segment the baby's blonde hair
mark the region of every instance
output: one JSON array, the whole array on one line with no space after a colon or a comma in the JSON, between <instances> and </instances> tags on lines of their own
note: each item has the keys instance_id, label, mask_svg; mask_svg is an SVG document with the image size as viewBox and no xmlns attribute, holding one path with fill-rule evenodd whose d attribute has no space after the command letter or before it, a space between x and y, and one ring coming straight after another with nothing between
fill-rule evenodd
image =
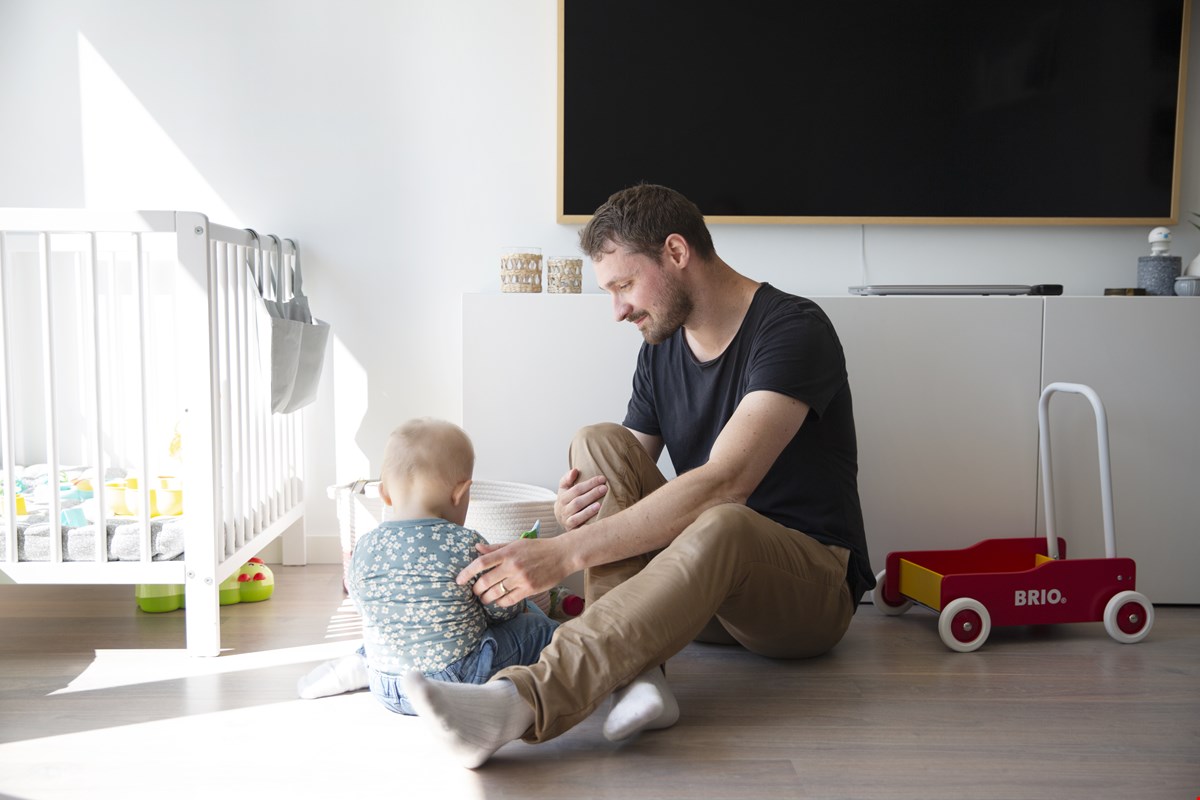
<instances>
[{"instance_id":1,"label":"baby's blonde hair","mask_svg":"<svg viewBox=\"0 0 1200 800\"><path fill-rule=\"evenodd\" d=\"M386 445L381 471L381 480L386 484L403 483L416 476L438 480L451 487L471 478L474 464L474 452L472 444L466 433L456 425L445 421L431 418L409 420L393 430Z\"/></svg>"}]
</instances>

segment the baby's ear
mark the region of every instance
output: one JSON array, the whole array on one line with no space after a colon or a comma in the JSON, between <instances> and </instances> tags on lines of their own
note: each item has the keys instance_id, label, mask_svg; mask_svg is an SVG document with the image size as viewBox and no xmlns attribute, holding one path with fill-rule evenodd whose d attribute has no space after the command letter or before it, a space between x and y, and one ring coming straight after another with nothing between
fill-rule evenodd
<instances>
[{"instance_id":1,"label":"baby's ear","mask_svg":"<svg viewBox=\"0 0 1200 800\"><path fill-rule=\"evenodd\" d=\"M469 490L473 480L467 479L456 485L452 491L451 499L454 506L461 506L469 497Z\"/></svg>"},{"instance_id":2,"label":"baby's ear","mask_svg":"<svg viewBox=\"0 0 1200 800\"><path fill-rule=\"evenodd\" d=\"M379 493L381 501L387 506L392 506L392 500L389 493L386 482L381 482L379 485Z\"/></svg>"}]
</instances>

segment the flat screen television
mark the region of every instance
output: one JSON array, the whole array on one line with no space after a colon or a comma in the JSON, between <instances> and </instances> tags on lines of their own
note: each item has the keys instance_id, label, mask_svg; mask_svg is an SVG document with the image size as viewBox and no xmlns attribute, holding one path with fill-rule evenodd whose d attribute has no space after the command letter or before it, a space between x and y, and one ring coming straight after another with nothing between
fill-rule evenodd
<instances>
[{"instance_id":1,"label":"flat screen television","mask_svg":"<svg viewBox=\"0 0 1200 800\"><path fill-rule=\"evenodd\" d=\"M666 184L686 194L714 222L1110 224L1169 225L1177 219L1190 0L559 0L559 119L558 220L583 222L613 191L641 182Z\"/></svg>"}]
</instances>

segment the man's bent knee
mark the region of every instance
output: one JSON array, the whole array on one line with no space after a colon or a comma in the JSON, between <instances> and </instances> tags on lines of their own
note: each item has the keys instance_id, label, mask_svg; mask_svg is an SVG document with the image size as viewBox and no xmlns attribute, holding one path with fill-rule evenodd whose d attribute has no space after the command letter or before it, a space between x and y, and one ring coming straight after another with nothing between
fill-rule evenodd
<instances>
[{"instance_id":1,"label":"man's bent knee","mask_svg":"<svg viewBox=\"0 0 1200 800\"><path fill-rule=\"evenodd\" d=\"M676 538L674 545L707 554L718 549L734 547L739 543L736 534L739 530L744 529L758 514L742 504L726 503L707 509Z\"/></svg>"},{"instance_id":2,"label":"man's bent knee","mask_svg":"<svg viewBox=\"0 0 1200 800\"><path fill-rule=\"evenodd\" d=\"M585 447L594 442L628 437L633 438L631 433L624 426L610 422L602 422L584 426L577 431L571 441L571 448Z\"/></svg>"}]
</instances>

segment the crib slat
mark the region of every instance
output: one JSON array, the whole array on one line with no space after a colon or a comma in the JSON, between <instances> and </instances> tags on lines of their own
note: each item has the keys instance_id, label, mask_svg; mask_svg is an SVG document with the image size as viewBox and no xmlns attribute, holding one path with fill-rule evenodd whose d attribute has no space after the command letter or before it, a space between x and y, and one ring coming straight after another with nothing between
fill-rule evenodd
<instances>
[{"instance_id":1,"label":"crib slat","mask_svg":"<svg viewBox=\"0 0 1200 800\"><path fill-rule=\"evenodd\" d=\"M238 513L236 547L241 548L252 535L252 500L249 477L251 470L249 441L250 437L248 413L246 348L248 340L246 334L245 317L247 290L244 281L238 281L234 288L232 314L234 320L232 338L234 349L231 369L236 375L236 386L235 401L232 407L237 423L238 436L235 457L238 466L236 486Z\"/></svg>"},{"instance_id":2,"label":"crib slat","mask_svg":"<svg viewBox=\"0 0 1200 800\"><path fill-rule=\"evenodd\" d=\"M263 440L265 429L270 424L270 374L268 370L259 370L255 375L253 390L254 447L252 460L254 501L252 507L258 526L264 526L271 518L268 504L269 488L263 449ZM253 324L261 304L260 298L254 297L247 306L247 324ZM273 269L282 245L277 237L271 236L273 247L268 256ZM256 328L255 342L259 337Z\"/></svg>"},{"instance_id":3,"label":"crib slat","mask_svg":"<svg viewBox=\"0 0 1200 800\"><path fill-rule=\"evenodd\" d=\"M57 563L63 560L62 543L61 500L58 489L59 464L58 459L58 430L56 394L55 353L53 330L53 284L50 267L51 261L51 248L50 233L42 232L38 238L38 262L40 282L40 302L42 314L44 413L48 472L47 485L50 508L49 524L51 537L50 546L50 560Z\"/></svg>"},{"instance_id":4,"label":"crib slat","mask_svg":"<svg viewBox=\"0 0 1200 800\"><path fill-rule=\"evenodd\" d=\"M236 274L236 257L232 268L227 259L218 273L219 285L216 298L218 350L219 412L213 416L221 421L220 437L217 441L220 453L219 483L217 489L221 498L222 512L218 519L218 524L224 527L224 555L234 551L236 532L233 516L236 507L233 502L230 468L233 460L233 437L235 433L231 417L231 378L228 371L230 346L229 337L229 284L231 280L231 273Z\"/></svg>"},{"instance_id":5,"label":"crib slat","mask_svg":"<svg viewBox=\"0 0 1200 800\"><path fill-rule=\"evenodd\" d=\"M188 321L183 330L182 353L190 366L183 374L183 397L188 417L187 457L183 466L186 495L185 512L187 516L185 594L187 606L186 629L189 654L201 656L217 656L220 650L219 582L223 580L222 563L225 554L222 519L227 511L221 488L224 471L222 445L228 439L221 416L222 392L220 321L221 280L220 255L223 245L210 234L212 227L204 215L179 212L176 223L177 254L181 273L189 278L175 289L181 293L183 317Z\"/></svg>"},{"instance_id":6,"label":"crib slat","mask_svg":"<svg viewBox=\"0 0 1200 800\"><path fill-rule=\"evenodd\" d=\"M92 349L94 376L93 432L95 439L96 463L95 467L96 477L93 488L97 511L96 532L96 562L106 562L108 558L107 520L106 507L107 498L105 476L106 472L103 423L104 413L103 395L106 383L101 357L103 336L101 318L99 285L100 281L97 235L93 231L89 236L89 282L92 310Z\"/></svg>"},{"instance_id":7,"label":"crib slat","mask_svg":"<svg viewBox=\"0 0 1200 800\"><path fill-rule=\"evenodd\" d=\"M235 485L237 500L237 534L235 545L240 549L251 536L250 511L252 500L249 490L248 476L250 469L248 449L249 430L246 409L246 367L244 350L246 346L245 315L246 288L243 281L239 281L232 286L231 309L232 328L231 339L234 345L232 353L231 371L236 377L236 389L232 406L238 432L234 456L237 467Z\"/></svg>"},{"instance_id":8,"label":"crib slat","mask_svg":"<svg viewBox=\"0 0 1200 800\"><path fill-rule=\"evenodd\" d=\"M8 276L9 248L7 234L0 231L0 443L3 447L3 457L4 480L0 487L4 492L5 539L3 543L5 562L15 563L17 556L15 458L14 451L13 393L10 378L12 370L8 345L10 340L8 329L10 317L8 302L9 297Z\"/></svg>"},{"instance_id":9,"label":"crib slat","mask_svg":"<svg viewBox=\"0 0 1200 800\"><path fill-rule=\"evenodd\" d=\"M248 444L249 454L249 466L248 483L251 500L249 506L252 527L256 536L270 521L270 514L266 501L268 494L264 458L264 445L265 429L269 423L264 411L269 398L264 398L263 389L264 376L256 361L248 363L247 378L247 415L250 433ZM258 300L247 292L245 300L244 317L247 336L247 354L251 353L258 341L257 320L256 313Z\"/></svg>"},{"instance_id":10,"label":"crib slat","mask_svg":"<svg viewBox=\"0 0 1200 800\"><path fill-rule=\"evenodd\" d=\"M263 504L262 469L260 448L263 419L260 390L262 375L256 362L250 362L249 355L258 340L255 315L258 299L247 290L243 297L243 326L247 356L245 408L247 424L247 467L246 482L248 497L247 512L249 529L256 535L262 529L265 519L265 510Z\"/></svg>"},{"instance_id":11,"label":"crib slat","mask_svg":"<svg viewBox=\"0 0 1200 800\"><path fill-rule=\"evenodd\" d=\"M244 281L238 281L235 287L233 312L234 321L234 360L231 367L237 374L237 389L234 410L237 420L238 434L237 463L240 467L236 484L238 496L238 534L236 544L240 549L253 535L253 498L251 478L253 467L251 462L252 452L251 444L252 434L249 415L247 350L249 345L246 318L248 292Z\"/></svg>"},{"instance_id":12,"label":"crib slat","mask_svg":"<svg viewBox=\"0 0 1200 800\"><path fill-rule=\"evenodd\" d=\"M141 410L140 421L140 440L141 444L139 477L137 491L140 496L139 516L141 524L140 561L147 562L152 560L151 514L150 497L151 476L149 454L149 391L147 369L148 361L148 341L150 330L148 300L146 294L146 252L143 234L139 233L135 237L137 266L136 281L136 290L139 349L138 369Z\"/></svg>"}]
</instances>

